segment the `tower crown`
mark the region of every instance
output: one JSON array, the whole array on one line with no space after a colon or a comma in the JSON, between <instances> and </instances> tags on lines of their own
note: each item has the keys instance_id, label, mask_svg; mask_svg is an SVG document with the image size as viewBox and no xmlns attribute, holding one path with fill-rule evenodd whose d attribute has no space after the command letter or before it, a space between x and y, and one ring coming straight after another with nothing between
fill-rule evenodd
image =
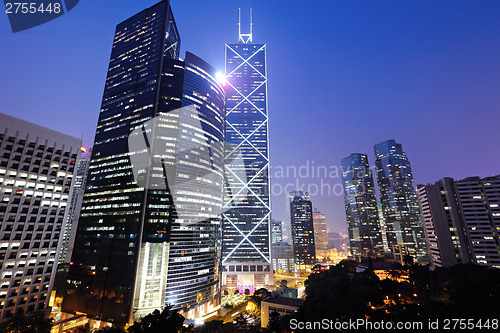
<instances>
[{"instance_id":1,"label":"tower crown","mask_svg":"<svg viewBox=\"0 0 500 333\"><path fill-rule=\"evenodd\" d=\"M252 32L253 28L252 13L252 9L250 9L250 32L248 33L242 33L241 30L241 8L239 8L239 20L238 24L239 32L239 43L243 43L247 44L252 43Z\"/></svg>"}]
</instances>

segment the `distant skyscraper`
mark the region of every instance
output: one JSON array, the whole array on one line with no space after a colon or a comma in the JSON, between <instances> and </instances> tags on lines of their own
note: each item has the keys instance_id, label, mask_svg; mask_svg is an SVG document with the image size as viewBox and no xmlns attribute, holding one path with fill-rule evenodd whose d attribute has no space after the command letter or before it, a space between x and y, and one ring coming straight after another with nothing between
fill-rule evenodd
<instances>
[{"instance_id":1,"label":"distant skyscraper","mask_svg":"<svg viewBox=\"0 0 500 333\"><path fill-rule=\"evenodd\" d=\"M304 269L316 263L313 215L312 204L309 197L309 193L300 191L294 191L289 194L290 201L291 227L293 244L294 248L296 269Z\"/></svg>"},{"instance_id":2,"label":"distant skyscraper","mask_svg":"<svg viewBox=\"0 0 500 333\"><path fill-rule=\"evenodd\" d=\"M420 213L416 193L413 187L413 176L410 164L407 157L402 148L401 144L397 143L393 140L390 140L377 144L374 148L376 159L376 172L380 195L382 210L385 221L386 232L389 248L396 253L408 254L418 261L423 262L429 262L424 229L420 217Z\"/></svg>"},{"instance_id":3,"label":"distant skyscraper","mask_svg":"<svg viewBox=\"0 0 500 333\"><path fill-rule=\"evenodd\" d=\"M271 252L271 239L269 181L269 151L268 128L266 45L252 43L252 25L250 25L250 33L242 34L240 26L239 43L225 44L226 102L226 157L225 172L227 182L224 201L223 228L223 286L230 288L251 288L270 287L273 283ZM237 153L241 154L242 158L234 158Z\"/></svg>"},{"instance_id":4,"label":"distant skyscraper","mask_svg":"<svg viewBox=\"0 0 500 333\"><path fill-rule=\"evenodd\" d=\"M280 243L283 241L282 232L282 221L272 219L272 244L275 244Z\"/></svg>"},{"instance_id":5,"label":"distant skyscraper","mask_svg":"<svg viewBox=\"0 0 500 333\"><path fill-rule=\"evenodd\" d=\"M500 269L500 239L498 235L500 228L500 174L499 176L483 178L471 177L456 181L451 178L444 178L434 184L418 185L417 190L425 228L429 243L429 250L433 266L446 267L461 263L471 262Z\"/></svg>"},{"instance_id":6,"label":"distant skyscraper","mask_svg":"<svg viewBox=\"0 0 500 333\"><path fill-rule=\"evenodd\" d=\"M63 230L63 235L59 259L59 263L70 263L77 229L78 221L80 214L86 182L88 170L90 163L90 151L85 153L82 152L81 156L77 164L76 172L74 176L74 183L70 197L68 208L68 214L67 214Z\"/></svg>"},{"instance_id":7,"label":"distant skyscraper","mask_svg":"<svg viewBox=\"0 0 500 333\"><path fill-rule=\"evenodd\" d=\"M273 244L272 248L273 264L274 271L291 272L295 272L295 256L294 249L293 245L285 243L276 243L278 244Z\"/></svg>"},{"instance_id":8,"label":"distant skyscraper","mask_svg":"<svg viewBox=\"0 0 500 333\"><path fill-rule=\"evenodd\" d=\"M352 255L357 256L365 256L380 255L384 252L378 212L376 196L372 172L368 162L367 156L363 154L352 154L348 157L341 160L342 169L342 176L344 191L345 210L348 224L348 228L350 247Z\"/></svg>"},{"instance_id":9,"label":"distant skyscraper","mask_svg":"<svg viewBox=\"0 0 500 333\"><path fill-rule=\"evenodd\" d=\"M63 302L63 312L83 312L93 320L111 322L121 325L169 304L180 310L189 318L197 318L217 309L219 301L220 233L220 211L222 207L223 173L224 89L217 81L215 70L197 56L187 52L184 61L179 60L180 39L169 1L162 1L119 24L116 30L85 192L68 279L72 282Z\"/></svg>"},{"instance_id":10,"label":"distant skyscraper","mask_svg":"<svg viewBox=\"0 0 500 333\"><path fill-rule=\"evenodd\" d=\"M328 234L326 220L326 214L319 212L316 207L313 213L313 223L315 243L316 248L325 248L328 244Z\"/></svg>"},{"instance_id":11,"label":"distant skyscraper","mask_svg":"<svg viewBox=\"0 0 500 333\"><path fill-rule=\"evenodd\" d=\"M29 313L48 307L57 265L60 242L62 238L61 228L67 216L67 209L72 181L82 141L68 135L4 114L0 112L0 288L0 319L5 319L19 313Z\"/></svg>"}]
</instances>

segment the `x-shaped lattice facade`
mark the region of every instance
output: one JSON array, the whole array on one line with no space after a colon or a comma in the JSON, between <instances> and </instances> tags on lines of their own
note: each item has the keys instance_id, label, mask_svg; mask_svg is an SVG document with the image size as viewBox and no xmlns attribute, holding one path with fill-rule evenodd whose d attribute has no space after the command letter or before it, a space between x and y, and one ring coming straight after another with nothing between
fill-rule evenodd
<instances>
[{"instance_id":1,"label":"x-shaped lattice facade","mask_svg":"<svg viewBox=\"0 0 500 333\"><path fill-rule=\"evenodd\" d=\"M223 229L223 263L233 263L258 262L271 263L270 242L269 153L268 134L266 44L242 43L235 44L226 44L226 140L228 148L225 155L226 189L226 196L224 200ZM241 154L241 158L236 158L237 154Z\"/></svg>"}]
</instances>

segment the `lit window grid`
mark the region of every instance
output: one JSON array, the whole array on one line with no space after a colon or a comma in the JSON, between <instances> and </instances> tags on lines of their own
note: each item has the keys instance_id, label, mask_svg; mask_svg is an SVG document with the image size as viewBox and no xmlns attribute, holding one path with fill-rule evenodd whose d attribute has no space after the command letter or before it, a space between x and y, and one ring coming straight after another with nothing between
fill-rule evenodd
<instances>
[{"instance_id":1,"label":"lit window grid","mask_svg":"<svg viewBox=\"0 0 500 333\"><path fill-rule=\"evenodd\" d=\"M0 242L0 268L0 314L2 319L14 314L21 310L28 313L45 307L49 301L52 281L55 271L59 243L75 165L81 143L78 139L64 141L68 136L25 122L16 120L19 130L27 134L16 135L0 134L0 218L3 238ZM46 140L55 136L62 141L55 143ZM36 137L29 132L41 133L41 137ZM11 126L7 131L15 130Z\"/></svg>"}]
</instances>

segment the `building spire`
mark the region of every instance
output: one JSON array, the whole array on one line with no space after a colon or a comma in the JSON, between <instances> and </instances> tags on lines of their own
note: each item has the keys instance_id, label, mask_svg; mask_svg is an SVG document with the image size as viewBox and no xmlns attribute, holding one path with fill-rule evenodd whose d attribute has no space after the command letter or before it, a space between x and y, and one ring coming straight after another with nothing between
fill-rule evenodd
<instances>
[{"instance_id":1,"label":"building spire","mask_svg":"<svg viewBox=\"0 0 500 333\"><path fill-rule=\"evenodd\" d=\"M239 33L239 42L242 43L252 43L252 39L253 23L252 14L253 10L251 7L250 12L250 32L248 33L242 33L241 30L241 8L239 8L239 19L238 23Z\"/></svg>"}]
</instances>

